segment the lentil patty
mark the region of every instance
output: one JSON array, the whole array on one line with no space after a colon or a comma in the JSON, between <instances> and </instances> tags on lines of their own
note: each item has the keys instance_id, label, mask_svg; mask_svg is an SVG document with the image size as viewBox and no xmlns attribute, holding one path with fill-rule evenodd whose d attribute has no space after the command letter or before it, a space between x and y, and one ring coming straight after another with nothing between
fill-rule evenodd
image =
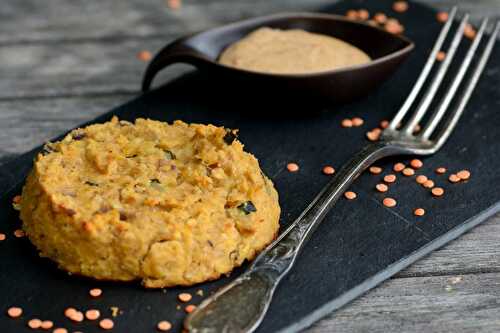
<instances>
[{"instance_id":1,"label":"lentil patty","mask_svg":"<svg viewBox=\"0 0 500 333\"><path fill-rule=\"evenodd\" d=\"M134 124L114 118L109 122L71 131L62 141L47 144L44 151L38 155L23 190L21 204L21 217L26 234L43 256L54 260L61 268L73 273L104 280L142 280L144 287L155 288L182 285L190 285L217 278L252 258L276 237L279 227L280 210L277 193L271 181L261 172L257 159L243 150L243 144L238 141L235 132L211 125L187 124L178 120L170 124L138 118Z\"/></svg>"}]
</instances>

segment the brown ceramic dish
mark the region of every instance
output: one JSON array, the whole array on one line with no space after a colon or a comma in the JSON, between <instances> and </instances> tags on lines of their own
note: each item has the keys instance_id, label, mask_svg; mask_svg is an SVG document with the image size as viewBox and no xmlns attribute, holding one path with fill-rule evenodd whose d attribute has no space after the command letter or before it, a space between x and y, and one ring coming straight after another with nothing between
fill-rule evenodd
<instances>
[{"instance_id":1,"label":"brown ceramic dish","mask_svg":"<svg viewBox=\"0 0 500 333\"><path fill-rule=\"evenodd\" d=\"M177 40L163 48L152 60L144 75L142 87L144 92L148 91L156 74L167 66L176 63L188 63L202 70L211 71L217 78L224 77L224 81L234 88L240 81L246 89L252 87L251 91L254 95L260 91L284 92L288 96L318 97L337 102L345 102L365 95L389 77L407 57L414 47L414 43L404 37L394 35L376 27L363 23L349 20L342 16L324 14L302 13L291 13L260 17L237 22L198 33ZM328 71L305 74L272 74L248 71L222 65L217 62L219 55L229 45L239 40L255 29L264 26L281 29L299 29L331 36L341 39L356 46L368 54L373 60L367 64Z\"/></svg>"}]
</instances>

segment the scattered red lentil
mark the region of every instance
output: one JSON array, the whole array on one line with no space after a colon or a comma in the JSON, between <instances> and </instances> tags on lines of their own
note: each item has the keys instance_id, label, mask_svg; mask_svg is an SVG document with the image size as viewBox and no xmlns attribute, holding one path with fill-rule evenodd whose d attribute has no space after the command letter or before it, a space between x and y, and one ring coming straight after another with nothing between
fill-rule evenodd
<instances>
[{"instance_id":1,"label":"scattered red lentil","mask_svg":"<svg viewBox=\"0 0 500 333\"><path fill-rule=\"evenodd\" d=\"M422 208L418 208L414 210L414 215L417 216L421 216L425 215L425 210Z\"/></svg>"},{"instance_id":2,"label":"scattered red lentil","mask_svg":"<svg viewBox=\"0 0 500 333\"><path fill-rule=\"evenodd\" d=\"M470 177L471 173L467 170L463 170L459 171L456 175L462 180L468 180Z\"/></svg>"},{"instance_id":3,"label":"scattered red lentil","mask_svg":"<svg viewBox=\"0 0 500 333\"><path fill-rule=\"evenodd\" d=\"M451 174L448 179L449 179L450 182L455 183L459 182L460 180L460 178L455 174Z\"/></svg>"},{"instance_id":4,"label":"scattered red lentil","mask_svg":"<svg viewBox=\"0 0 500 333\"><path fill-rule=\"evenodd\" d=\"M53 333L68 333L68 330L64 328L57 328L53 330Z\"/></svg>"},{"instance_id":5,"label":"scattered red lentil","mask_svg":"<svg viewBox=\"0 0 500 333\"><path fill-rule=\"evenodd\" d=\"M396 163L393 167L393 171L398 172L399 172L405 169L407 167L402 163Z\"/></svg>"},{"instance_id":6,"label":"scattered red lentil","mask_svg":"<svg viewBox=\"0 0 500 333\"><path fill-rule=\"evenodd\" d=\"M387 174L389 175L384 176L384 181L387 183L394 183L396 180L396 175L391 174Z\"/></svg>"},{"instance_id":7,"label":"scattered red lentil","mask_svg":"<svg viewBox=\"0 0 500 333\"><path fill-rule=\"evenodd\" d=\"M142 61L146 62L151 60L152 56L151 52L146 50L143 50L137 53L137 58Z\"/></svg>"},{"instance_id":8,"label":"scattered red lentil","mask_svg":"<svg viewBox=\"0 0 500 333\"><path fill-rule=\"evenodd\" d=\"M99 326L103 329L107 330L111 330L114 326L114 321L108 318L104 318L106 319L102 319L99 323Z\"/></svg>"},{"instance_id":9,"label":"scattered red lentil","mask_svg":"<svg viewBox=\"0 0 500 333\"><path fill-rule=\"evenodd\" d=\"M376 175L381 173L382 172L382 168L375 166L371 166L369 169L370 173L374 174Z\"/></svg>"},{"instance_id":10,"label":"scattered red lentil","mask_svg":"<svg viewBox=\"0 0 500 333\"><path fill-rule=\"evenodd\" d=\"M322 170L325 175L333 175L335 173L335 169L331 166L325 166Z\"/></svg>"},{"instance_id":11,"label":"scattered red lentil","mask_svg":"<svg viewBox=\"0 0 500 333\"><path fill-rule=\"evenodd\" d=\"M385 25L385 30L389 32L389 33L398 34L404 32L404 27L400 24L398 20L391 18L392 19L388 19Z\"/></svg>"},{"instance_id":12,"label":"scattered red lentil","mask_svg":"<svg viewBox=\"0 0 500 333\"><path fill-rule=\"evenodd\" d=\"M421 131L421 127L418 123L417 125L415 125L413 132L415 134L420 132Z\"/></svg>"},{"instance_id":13,"label":"scattered red lentil","mask_svg":"<svg viewBox=\"0 0 500 333\"><path fill-rule=\"evenodd\" d=\"M385 184L380 183L376 185L376 189L380 192L387 192L388 190L388 186Z\"/></svg>"},{"instance_id":14,"label":"scattered red lentil","mask_svg":"<svg viewBox=\"0 0 500 333\"><path fill-rule=\"evenodd\" d=\"M408 10L408 3L405 1L397 1L393 3L393 10L400 13L405 12Z\"/></svg>"},{"instance_id":15,"label":"scattered red lentil","mask_svg":"<svg viewBox=\"0 0 500 333\"><path fill-rule=\"evenodd\" d=\"M97 320L100 316L100 311L95 309L90 309L85 312L85 317L89 320Z\"/></svg>"},{"instance_id":16,"label":"scattered red lentil","mask_svg":"<svg viewBox=\"0 0 500 333\"><path fill-rule=\"evenodd\" d=\"M432 180L428 180L424 182L423 185L426 188L433 188L435 184L434 183Z\"/></svg>"},{"instance_id":17,"label":"scattered red lentil","mask_svg":"<svg viewBox=\"0 0 500 333\"><path fill-rule=\"evenodd\" d=\"M437 13L436 17L439 22L444 23L448 20L449 14L446 12L441 12Z\"/></svg>"},{"instance_id":18,"label":"scattered red lentil","mask_svg":"<svg viewBox=\"0 0 500 333\"><path fill-rule=\"evenodd\" d=\"M377 141L380 137L380 132L379 132L374 129L375 130L370 131L366 133L366 136L369 141Z\"/></svg>"},{"instance_id":19,"label":"scattered red lentil","mask_svg":"<svg viewBox=\"0 0 500 333\"><path fill-rule=\"evenodd\" d=\"M345 16L350 19L358 19L358 12L355 10L348 10Z\"/></svg>"},{"instance_id":20,"label":"scattered red lentil","mask_svg":"<svg viewBox=\"0 0 500 333\"><path fill-rule=\"evenodd\" d=\"M349 128L353 126L353 123L351 119L343 119L341 123L341 126L345 128Z\"/></svg>"},{"instance_id":21,"label":"scattered red lentil","mask_svg":"<svg viewBox=\"0 0 500 333\"><path fill-rule=\"evenodd\" d=\"M15 197L14 195L13 202L13 203L18 204L21 202L21 197L20 195L16 195Z\"/></svg>"},{"instance_id":22,"label":"scattered red lentil","mask_svg":"<svg viewBox=\"0 0 500 333\"><path fill-rule=\"evenodd\" d=\"M385 23L387 20L387 16L383 13L376 13L373 18L374 18L374 21L380 24L385 24Z\"/></svg>"},{"instance_id":23,"label":"scattered red lentil","mask_svg":"<svg viewBox=\"0 0 500 333\"><path fill-rule=\"evenodd\" d=\"M171 9L176 10L180 8L182 4L181 0L167 0L167 6Z\"/></svg>"},{"instance_id":24,"label":"scattered red lentil","mask_svg":"<svg viewBox=\"0 0 500 333\"><path fill-rule=\"evenodd\" d=\"M70 307L68 308L64 311L64 315L69 318L77 312L78 311L74 308Z\"/></svg>"},{"instance_id":25,"label":"scattered red lentil","mask_svg":"<svg viewBox=\"0 0 500 333\"><path fill-rule=\"evenodd\" d=\"M185 308L185 312L189 313L193 312L196 308L196 306L191 304L189 306L188 304Z\"/></svg>"},{"instance_id":26,"label":"scattered red lentil","mask_svg":"<svg viewBox=\"0 0 500 333\"><path fill-rule=\"evenodd\" d=\"M421 160L417 159L412 159L410 163L411 167L415 168L413 169L418 169L422 167L423 166L423 162Z\"/></svg>"},{"instance_id":27,"label":"scattered red lentil","mask_svg":"<svg viewBox=\"0 0 500 333\"><path fill-rule=\"evenodd\" d=\"M178 295L178 299L182 302L188 302L192 299L192 295L188 293L181 293Z\"/></svg>"},{"instance_id":28,"label":"scattered red lentil","mask_svg":"<svg viewBox=\"0 0 500 333\"><path fill-rule=\"evenodd\" d=\"M418 175L416 178L416 182L419 184L423 184L429 179L424 175Z\"/></svg>"},{"instance_id":29,"label":"scattered red lentil","mask_svg":"<svg viewBox=\"0 0 500 333\"><path fill-rule=\"evenodd\" d=\"M470 39L474 39L476 35L476 31L473 26L469 23L468 23L465 28L464 31L465 38L466 37Z\"/></svg>"},{"instance_id":30,"label":"scattered red lentil","mask_svg":"<svg viewBox=\"0 0 500 333\"><path fill-rule=\"evenodd\" d=\"M18 229L14 231L14 233L15 237L20 238L24 237L25 235L24 231L20 229Z\"/></svg>"},{"instance_id":31,"label":"scattered red lentil","mask_svg":"<svg viewBox=\"0 0 500 333\"><path fill-rule=\"evenodd\" d=\"M410 177L408 176L413 176L415 174L415 170L411 168L406 168L402 170L403 175Z\"/></svg>"},{"instance_id":32,"label":"scattered red lentil","mask_svg":"<svg viewBox=\"0 0 500 333\"><path fill-rule=\"evenodd\" d=\"M42 322L40 319L34 318L30 320L29 320L27 324L29 328L33 329L37 329L41 328Z\"/></svg>"},{"instance_id":33,"label":"scattered red lentil","mask_svg":"<svg viewBox=\"0 0 500 333\"><path fill-rule=\"evenodd\" d=\"M441 62L442 61L446 58L446 53L442 51L440 51L437 53L436 60L437 60Z\"/></svg>"},{"instance_id":34,"label":"scattered red lentil","mask_svg":"<svg viewBox=\"0 0 500 333\"><path fill-rule=\"evenodd\" d=\"M167 331L171 329L172 328L172 324L168 321L159 321L157 325L157 329L160 331Z\"/></svg>"},{"instance_id":35,"label":"scattered red lentil","mask_svg":"<svg viewBox=\"0 0 500 333\"><path fill-rule=\"evenodd\" d=\"M90 296L95 297L100 297L102 294L102 289L98 288L94 288L89 291Z\"/></svg>"},{"instance_id":36,"label":"scattered red lentil","mask_svg":"<svg viewBox=\"0 0 500 333\"><path fill-rule=\"evenodd\" d=\"M354 127L358 127L363 125L364 121L362 118L356 117L352 119L352 124Z\"/></svg>"},{"instance_id":37,"label":"scattered red lentil","mask_svg":"<svg viewBox=\"0 0 500 333\"><path fill-rule=\"evenodd\" d=\"M21 316L23 312L22 308L18 307L10 307L7 311L8 316L10 316L12 318L16 318Z\"/></svg>"},{"instance_id":38,"label":"scattered red lentil","mask_svg":"<svg viewBox=\"0 0 500 333\"><path fill-rule=\"evenodd\" d=\"M2 233L0 233L0 241L4 241L6 239L6 235Z\"/></svg>"},{"instance_id":39,"label":"scattered red lentil","mask_svg":"<svg viewBox=\"0 0 500 333\"><path fill-rule=\"evenodd\" d=\"M358 195L354 192L352 191L348 191L344 193L344 195L348 200L352 200L356 198L357 196Z\"/></svg>"},{"instance_id":40,"label":"scattered red lentil","mask_svg":"<svg viewBox=\"0 0 500 333\"><path fill-rule=\"evenodd\" d=\"M75 311L69 318L71 320L77 322L82 322L84 319L84 315L83 313L79 311Z\"/></svg>"},{"instance_id":41,"label":"scattered red lentil","mask_svg":"<svg viewBox=\"0 0 500 333\"><path fill-rule=\"evenodd\" d=\"M299 168L298 164L294 163L288 163L287 166L287 170L290 172L296 172L300 169Z\"/></svg>"},{"instance_id":42,"label":"scattered red lentil","mask_svg":"<svg viewBox=\"0 0 500 333\"><path fill-rule=\"evenodd\" d=\"M434 171L438 174L442 174L446 173L447 169L443 167L439 167Z\"/></svg>"},{"instance_id":43,"label":"scattered red lentil","mask_svg":"<svg viewBox=\"0 0 500 333\"><path fill-rule=\"evenodd\" d=\"M397 204L396 200L392 198L388 197L389 198L384 198L383 201L384 206L391 208L396 206Z\"/></svg>"},{"instance_id":44,"label":"scattered red lentil","mask_svg":"<svg viewBox=\"0 0 500 333\"><path fill-rule=\"evenodd\" d=\"M444 189L440 187L434 187L431 191L434 196L438 197L443 195L444 193Z\"/></svg>"},{"instance_id":45,"label":"scattered red lentil","mask_svg":"<svg viewBox=\"0 0 500 333\"><path fill-rule=\"evenodd\" d=\"M365 20L369 19L370 16L368 11L365 9L359 9L357 15L358 13L358 18L361 20Z\"/></svg>"},{"instance_id":46,"label":"scattered red lentil","mask_svg":"<svg viewBox=\"0 0 500 333\"><path fill-rule=\"evenodd\" d=\"M48 320L44 320L43 322L42 320L41 328L45 330L51 329L53 326L54 325L52 321Z\"/></svg>"},{"instance_id":47,"label":"scattered red lentil","mask_svg":"<svg viewBox=\"0 0 500 333\"><path fill-rule=\"evenodd\" d=\"M389 125L389 121L385 120L383 120L380 122L380 126L382 129L386 129Z\"/></svg>"}]
</instances>

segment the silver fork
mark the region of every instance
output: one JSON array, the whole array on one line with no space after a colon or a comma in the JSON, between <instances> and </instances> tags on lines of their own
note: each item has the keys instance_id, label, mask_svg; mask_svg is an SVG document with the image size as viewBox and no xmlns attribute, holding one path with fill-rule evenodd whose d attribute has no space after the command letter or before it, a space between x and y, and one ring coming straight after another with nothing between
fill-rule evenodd
<instances>
[{"instance_id":1,"label":"silver fork","mask_svg":"<svg viewBox=\"0 0 500 333\"><path fill-rule=\"evenodd\" d=\"M438 151L449 137L463 112L468 101L490 56L500 29L500 21L496 24L490 37L470 75L469 80L463 86L463 92L459 97L457 94L476 54L488 23L488 19L484 19L453 81L440 102L421 131L415 135L414 130L427 112L439 89L460 44L469 16L464 15L448 49L446 58L441 64L413 114L407 114L425 84L433 66L438 52L442 49L443 44L451 28L458 9L453 8L447 22L444 26L418 79L408 97L387 128L382 133L380 141L367 145L349 162L341 170L282 235L258 256L246 272L202 302L197 309L186 318L184 325L190 333L205 332L252 332L259 326L270 304L275 288L292 267L299 253L313 232L336 201L360 174L373 163L382 158L395 155L431 155ZM456 107L450 108L451 101L458 97ZM408 119L400 130L399 128L406 115ZM442 121L445 121L440 130L435 130ZM449 115L446 120L442 120L448 110Z\"/></svg>"}]
</instances>

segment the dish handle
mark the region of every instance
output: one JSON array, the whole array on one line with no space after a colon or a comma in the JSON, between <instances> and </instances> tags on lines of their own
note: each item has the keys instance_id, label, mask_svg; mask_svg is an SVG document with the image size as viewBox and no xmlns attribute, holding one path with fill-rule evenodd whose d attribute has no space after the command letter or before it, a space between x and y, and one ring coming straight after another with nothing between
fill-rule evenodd
<instances>
[{"instance_id":1,"label":"dish handle","mask_svg":"<svg viewBox=\"0 0 500 333\"><path fill-rule=\"evenodd\" d=\"M142 80L142 91L146 92L150 90L151 84L156 74L169 65L176 63L186 63L197 67L205 63L210 62L210 59L205 55L190 47L186 42L186 37L175 41L165 47L156 54L147 67Z\"/></svg>"}]
</instances>

